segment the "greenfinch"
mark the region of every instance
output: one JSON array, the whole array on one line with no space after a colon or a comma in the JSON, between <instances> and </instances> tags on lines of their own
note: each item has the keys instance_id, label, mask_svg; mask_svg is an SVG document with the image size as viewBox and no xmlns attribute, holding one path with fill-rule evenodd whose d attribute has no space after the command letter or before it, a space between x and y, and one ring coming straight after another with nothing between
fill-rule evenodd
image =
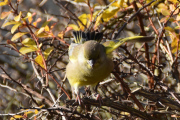
<instances>
[{"instance_id":1,"label":"greenfinch","mask_svg":"<svg viewBox=\"0 0 180 120\"><path fill-rule=\"evenodd\" d=\"M78 31L73 31L73 35L75 39L75 43L70 44L68 55L69 53L69 62L67 66L66 67L66 74L70 84L74 89L74 91L77 95L77 98L80 105L79 88L83 86L90 85L94 86L98 84L98 83L102 81L109 76L112 71L114 67L112 59L112 52L126 41L147 41L152 40L155 38L153 37L147 37L141 36L131 37L120 40L114 41L110 41L106 42L103 44L100 43L103 37L103 33L90 32L84 33L86 32Z\"/></svg>"}]
</instances>

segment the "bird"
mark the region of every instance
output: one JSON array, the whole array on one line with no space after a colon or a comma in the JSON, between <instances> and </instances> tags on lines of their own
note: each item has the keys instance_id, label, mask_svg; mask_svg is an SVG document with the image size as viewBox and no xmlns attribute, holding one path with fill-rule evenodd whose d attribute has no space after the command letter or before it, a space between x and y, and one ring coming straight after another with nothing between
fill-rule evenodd
<instances>
[{"instance_id":1,"label":"bird","mask_svg":"<svg viewBox=\"0 0 180 120\"><path fill-rule=\"evenodd\" d=\"M77 96L76 100L78 100L79 104L81 104L81 100L79 94L79 88L83 86L92 85L90 86L95 86L100 82L107 78L113 70L114 66L112 58L113 58L112 53L112 52L125 42L130 41L150 41L154 39L154 37L150 37L140 36L130 37L122 39L110 41L104 42L106 43L100 43L103 38L103 33L101 32L97 32L93 31L91 32L73 31L74 41L76 43L71 43L68 53L69 57L69 62L66 67L66 75L69 82L74 91Z\"/></svg>"}]
</instances>

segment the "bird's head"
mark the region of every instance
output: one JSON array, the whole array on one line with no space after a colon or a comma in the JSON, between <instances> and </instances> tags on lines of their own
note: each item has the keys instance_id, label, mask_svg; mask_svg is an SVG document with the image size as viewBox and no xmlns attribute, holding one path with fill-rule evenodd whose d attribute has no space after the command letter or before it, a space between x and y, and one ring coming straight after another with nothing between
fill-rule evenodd
<instances>
[{"instance_id":1,"label":"bird's head","mask_svg":"<svg viewBox=\"0 0 180 120\"><path fill-rule=\"evenodd\" d=\"M98 67L101 63L102 65L102 63L106 56L105 51L105 49L103 45L96 41L92 40L88 41L83 44L83 54L85 61L85 62L90 69Z\"/></svg>"}]
</instances>

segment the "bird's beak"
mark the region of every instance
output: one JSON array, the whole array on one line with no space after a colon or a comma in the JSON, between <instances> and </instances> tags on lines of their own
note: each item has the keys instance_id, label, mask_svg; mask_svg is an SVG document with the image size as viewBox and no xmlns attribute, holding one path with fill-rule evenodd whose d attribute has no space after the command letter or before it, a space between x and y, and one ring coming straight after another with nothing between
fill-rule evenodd
<instances>
[{"instance_id":1,"label":"bird's beak","mask_svg":"<svg viewBox=\"0 0 180 120\"><path fill-rule=\"evenodd\" d=\"M95 64L95 60L91 59L89 61L88 59L88 63L91 68L93 68Z\"/></svg>"}]
</instances>

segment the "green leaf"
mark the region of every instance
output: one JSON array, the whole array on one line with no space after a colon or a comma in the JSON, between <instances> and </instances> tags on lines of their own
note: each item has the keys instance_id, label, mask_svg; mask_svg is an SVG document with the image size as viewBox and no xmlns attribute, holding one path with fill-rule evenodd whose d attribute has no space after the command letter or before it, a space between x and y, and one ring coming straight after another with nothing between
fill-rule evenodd
<instances>
[{"instance_id":1,"label":"green leaf","mask_svg":"<svg viewBox=\"0 0 180 120\"><path fill-rule=\"evenodd\" d=\"M28 46L32 46L37 47L36 43L33 39L29 38L27 38L23 40L22 43L23 45Z\"/></svg>"},{"instance_id":2,"label":"green leaf","mask_svg":"<svg viewBox=\"0 0 180 120\"><path fill-rule=\"evenodd\" d=\"M30 47L20 47L22 48L18 51L23 54L24 54L32 52L39 50L38 49L32 46Z\"/></svg>"},{"instance_id":3,"label":"green leaf","mask_svg":"<svg viewBox=\"0 0 180 120\"><path fill-rule=\"evenodd\" d=\"M54 47L49 47L51 48L47 48L44 52L45 57L46 61L48 57L52 51L53 51Z\"/></svg>"},{"instance_id":4,"label":"green leaf","mask_svg":"<svg viewBox=\"0 0 180 120\"><path fill-rule=\"evenodd\" d=\"M11 29L11 30L12 35L21 24L22 26L22 23L18 23L14 25Z\"/></svg>"},{"instance_id":5,"label":"green leaf","mask_svg":"<svg viewBox=\"0 0 180 120\"><path fill-rule=\"evenodd\" d=\"M18 32L20 33L16 33L11 39L11 41L14 41L20 37L28 33L29 32Z\"/></svg>"},{"instance_id":6,"label":"green leaf","mask_svg":"<svg viewBox=\"0 0 180 120\"><path fill-rule=\"evenodd\" d=\"M174 29L168 26L169 27L164 27L164 29L169 31L174 32Z\"/></svg>"}]
</instances>

